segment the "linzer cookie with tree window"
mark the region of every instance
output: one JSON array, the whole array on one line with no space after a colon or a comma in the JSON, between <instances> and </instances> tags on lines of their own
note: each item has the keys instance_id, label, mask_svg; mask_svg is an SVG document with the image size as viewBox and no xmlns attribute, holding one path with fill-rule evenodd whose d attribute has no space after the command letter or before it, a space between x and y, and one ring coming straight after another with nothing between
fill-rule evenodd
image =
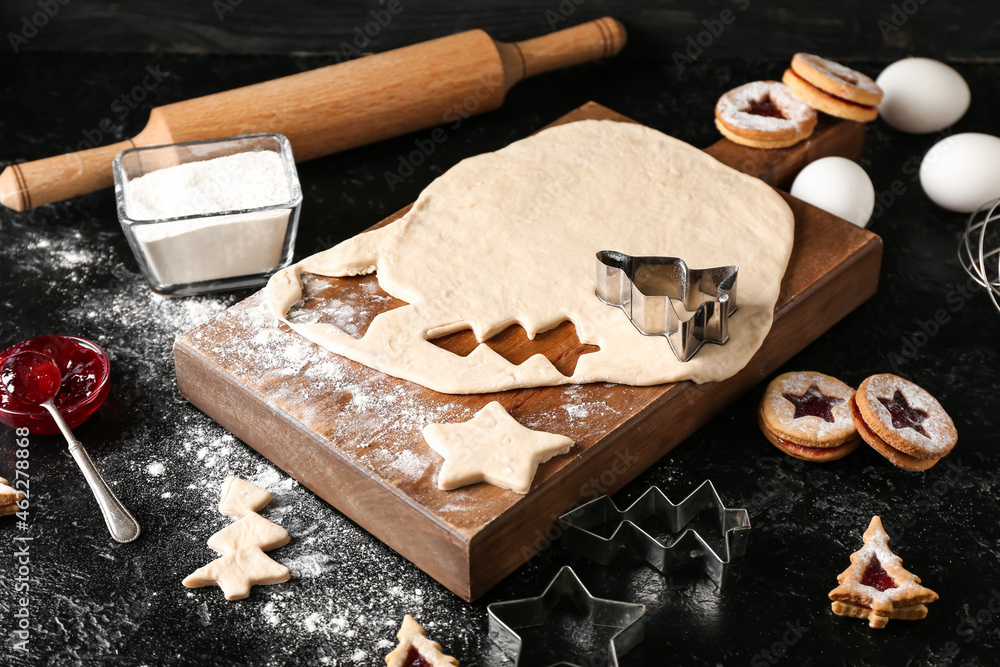
<instances>
[{"instance_id":1,"label":"linzer cookie with tree window","mask_svg":"<svg viewBox=\"0 0 1000 667\"><path fill-rule=\"evenodd\" d=\"M769 441L786 454L806 461L825 462L839 459L854 451L861 443L851 417L849 402L854 394L854 389L837 379L817 372L805 371L786 373L778 376L768 385L758 411L758 424Z\"/></svg>"},{"instance_id":2,"label":"linzer cookie with tree window","mask_svg":"<svg viewBox=\"0 0 1000 667\"><path fill-rule=\"evenodd\" d=\"M957 442L957 430L951 418L936 399L918 385L892 374L877 374L862 381L851 403L852 418L862 438L874 449L899 468L912 471L926 471L950 452Z\"/></svg>"},{"instance_id":3,"label":"linzer cookie with tree window","mask_svg":"<svg viewBox=\"0 0 1000 667\"><path fill-rule=\"evenodd\" d=\"M880 517L874 516L863 536L864 545L850 556L851 566L838 576L838 586L829 593L833 612L839 615L867 619L871 628L883 628L889 619L916 620L924 618L927 613L927 604L938 599L937 593L921 585L921 579L901 566L903 560L888 548L889 538L883 527Z\"/></svg>"}]
</instances>

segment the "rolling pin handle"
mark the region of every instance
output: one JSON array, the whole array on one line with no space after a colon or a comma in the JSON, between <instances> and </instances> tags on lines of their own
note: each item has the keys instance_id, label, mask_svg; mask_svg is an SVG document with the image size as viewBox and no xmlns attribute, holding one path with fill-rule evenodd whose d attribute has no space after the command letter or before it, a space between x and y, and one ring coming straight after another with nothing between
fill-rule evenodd
<instances>
[{"instance_id":1,"label":"rolling pin handle","mask_svg":"<svg viewBox=\"0 0 1000 667\"><path fill-rule=\"evenodd\" d=\"M113 182L111 164L116 155L122 151L136 146L131 139L113 144L24 163L10 164L0 175L0 204L16 211L23 211L30 208L84 194L110 186Z\"/></svg>"},{"instance_id":2,"label":"rolling pin handle","mask_svg":"<svg viewBox=\"0 0 1000 667\"><path fill-rule=\"evenodd\" d=\"M610 17L604 17L543 36L511 44L501 44L501 52L508 81L508 88L519 80L557 69L616 55L624 48L627 40L626 30L620 22Z\"/></svg>"}]
</instances>

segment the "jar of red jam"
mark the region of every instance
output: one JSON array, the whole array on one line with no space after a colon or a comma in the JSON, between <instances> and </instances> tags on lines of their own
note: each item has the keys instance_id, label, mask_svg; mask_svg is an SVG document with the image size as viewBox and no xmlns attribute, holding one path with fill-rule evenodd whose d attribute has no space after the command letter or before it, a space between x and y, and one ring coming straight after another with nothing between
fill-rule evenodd
<instances>
[{"instance_id":1,"label":"jar of red jam","mask_svg":"<svg viewBox=\"0 0 1000 667\"><path fill-rule=\"evenodd\" d=\"M59 368L61 375L61 387L53 402L70 428L76 428L97 410L104 401L109 391L110 363L107 355L100 346L84 338L70 335L45 335L20 342L0 352L0 367L13 355L30 351L39 352L53 359ZM59 433L59 429L46 409L41 406L22 403L10 395L4 383L0 383L0 422L15 428L27 427L32 434L50 435Z\"/></svg>"}]
</instances>

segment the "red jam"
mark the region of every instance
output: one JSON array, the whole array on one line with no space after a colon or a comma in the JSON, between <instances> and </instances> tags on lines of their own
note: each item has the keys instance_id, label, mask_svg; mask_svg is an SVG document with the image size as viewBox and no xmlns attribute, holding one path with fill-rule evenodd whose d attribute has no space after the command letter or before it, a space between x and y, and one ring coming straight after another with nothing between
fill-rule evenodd
<instances>
[{"instance_id":1,"label":"red jam","mask_svg":"<svg viewBox=\"0 0 1000 667\"><path fill-rule=\"evenodd\" d=\"M0 367L11 368L6 362L16 355L26 352L40 353L53 361L61 376L59 390L52 401L71 429L81 425L103 402L109 390L110 363L104 351L94 343L79 337L63 335L39 336L16 344L0 352ZM33 388L27 386L32 380L7 378L5 373L0 373L5 376L0 377L0 422L15 428L27 427L31 433L49 435L59 433L58 428L46 409L40 406ZM54 377L47 379L39 376L39 391L46 382L54 382ZM32 372L37 373L46 366L40 363ZM22 358L31 367L30 359L38 356L33 355ZM19 360L11 360L15 368L20 365ZM29 389L28 394L22 393L25 388Z\"/></svg>"},{"instance_id":2,"label":"red jam","mask_svg":"<svg viewBox=\"0 0 1000 667\"><path fill-rule=\"evenodd\" d=\"M432 667L431 663L424 659L417 649L411 646L403 663L403 667Z\"/></svg>"},{"instance_id":3,"label":"red jam","mask_svg":"<svg viewBox=\"0 0 1000 667\"><path fill-rule=\"evenodd\" d=\"M759 102L753 102L746 112L753 115L785 119L786 117L775 103L768 98Z\"/></svg>"},{"instance_id":4,"label":"red jam","mask_svg":"<svg viewBox=\"0 0 1000 667\"><path fill-rule=\"evenodd\" d=\"M861 584L875 589L879 591L883 591L897 587L894 581L885 570L877 558L872 558L868 564L861 580Z\"/></svg>"},{"instance_id":5,"label":"red jam","mask_svg":"<svg viewBox=\"0 0 1000 667\"><path fill-rule=\"evenodd\" d=\"M818 417L832 424L835 420L832 412L832 408L845 402L844 399L823 395L814 384L802 395L794 395L789 393L783 394L784 398L791 402L795 407L794 419L810 416Z\"/></svg>"},{"instance_id":6,"label":"red jam","mask_svg":"<svg viewBox=\"0 0 1000 667\"><path fill-rule=\"evenodd\" d=\"M911 428L923 436L928 437L922 424L928 417L927 413L921 410L910 407L906 399L898 388L891 400L879 396L879 400L886 408L890 414L893 428L900 430L904 428Z\"/></svg>"},{"instance_id":7,"label":"red jam","mask_svg":"<svg viewBox=\"0 0 1000 667\"><path fill-rule=\"evenodd\" d=\"M54 397L59 391L61 383L61 374L54 360L41 352L27 351L7 357L0 369L0 382L10 398L27 405L40 405Z\"/></svg>"}]
</instances>

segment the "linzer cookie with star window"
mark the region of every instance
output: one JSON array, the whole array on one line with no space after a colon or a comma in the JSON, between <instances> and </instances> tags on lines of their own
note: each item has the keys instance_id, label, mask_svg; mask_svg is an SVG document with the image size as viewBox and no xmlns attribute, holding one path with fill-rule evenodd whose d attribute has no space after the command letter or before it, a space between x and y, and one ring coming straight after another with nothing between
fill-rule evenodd
<instances>
[{"instance_id":1,"label":"linzer cookie with star window","mask_svg":"<svg viewBox=\"0 0 1000 667\"><path fill-rule=\"evenodd\" d=\"M781 374L768 385L758 411L758 424L769 441L785 453L805 461L826 462L842 458L856 449L861 442L851 417L850 402L855 390L840 380L817 372L803 371Z\"/></svg>"},{"instance_id":2,"label":"linzer cookie with star window","mask_svg":"<svg viewBox=\"0 0 1000 667\"><path fill-rule=\"evenodd\" d=\"M893 374L878 374L868 378L861 383L851 403L852 419L862 438L874 449L899 468L911 471L923 471L933 466L951 451L957 442L957 430L951 418L936 399L920 386Z\"/></svg>"}]
</instances>

